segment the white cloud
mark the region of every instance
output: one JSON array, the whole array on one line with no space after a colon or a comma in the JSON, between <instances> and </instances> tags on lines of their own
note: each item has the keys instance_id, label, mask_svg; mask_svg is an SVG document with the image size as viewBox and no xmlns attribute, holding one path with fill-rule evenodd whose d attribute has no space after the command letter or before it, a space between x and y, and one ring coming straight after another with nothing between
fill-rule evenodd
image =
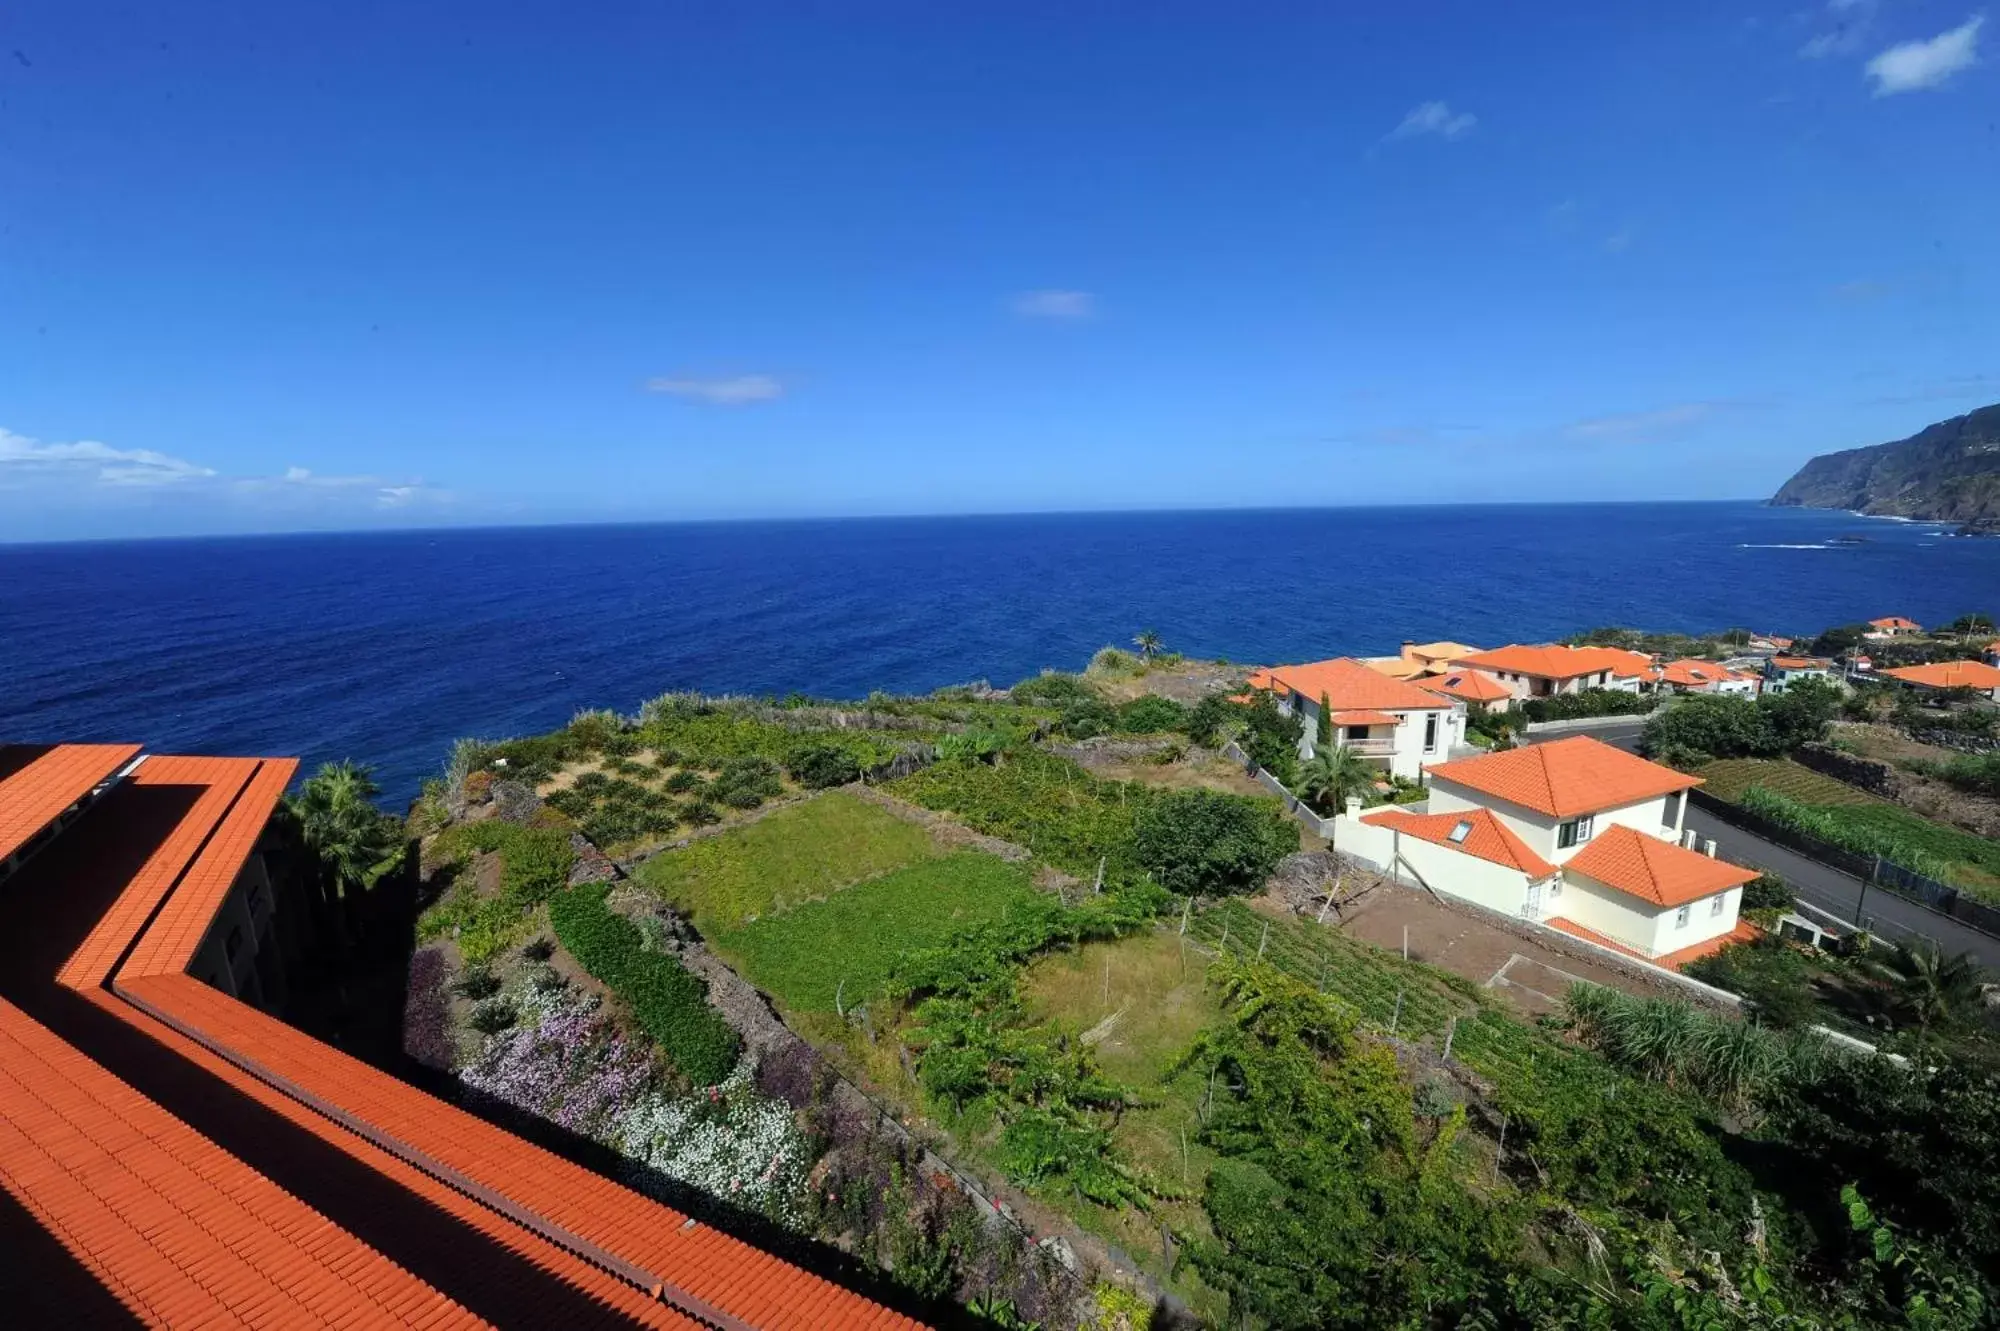
<instances>
[{"instance_id":1,"label":"white cloud","mask_svg":"<svg viewBox=\"0 0 2000 1331\"><path fill-rule=\"evenodd\" d=\"M1609 415L1577 421L1565 428L1565 433L1574 438L1601 443L1651 442L1675 436L1709 419L1725 404L1711 401L1695 401L1647 411Z\"/></svg>"},{"instance_id":2,"label":"white cloud","mask_svg":"<svg viewBox=\"0 0 2000 1331\"><path fill-rule=\"evenodd\" d=\"M399 508L409 506L419 495L421 487L413 485L383 486L377 492L377 506L383 508Z\"/></svg>"},{"instance_id":3,"label":"white cloud","mask_svg":"<svg viewBox=\"0 0 2000 1331\"><path fill-rule=\"evenodd\" d=\"M171 485L216 475L212 469L150 450L122 450L97 442L48 443L0 429L0 473L32 474L90 481L103 485L132 487Z\"/></svg>"},{"instance_id":4,"label":"white cloud","mask_svg":"<svg viewBox=\"0 0 2000 1331\"><path fill-rule=\"evenodd\" d=\"M1096 298L1092 293L1076 290L1047 289L1022 293L1010 303L1014 313L1024 317L1066 320L1087 320L1096 314Z\"/></svg>"},{"instance_id":5,"label":"white cloud","mask_svg":"<svg viewBox=\"0 0 2000 1331\"><path fill-rule=\"evenodd\" d=\"M1400 140L1433 135L1449 140L1460 138L1476 126L1478 117L1468 112L1453 112L1448 103L1441 101L1427 101L1412 109L1387 137L1391 140Z\"/></svg>"},{"instance_id":6,"label":"white cloud","mask_svg":"<svg viewBox=\"0 0 2000 1331\"><path fill-rule=\"evenodd\" d=\"M1953 76L1976 63L1976 41L1985 16L1976 14L1960 26L1927 40L1906 42L1884 50L1866 64L1866 75L1875 81L1874 94L1878 97L1942 86Z\"/></svg>"},{"instance_id":7,"label":"white cloud","mask_svg":"<svg viewBox=\"0 0 2000 1331\"><path fill-rule=\"evenodd\" d=\"M717 406L738 406L776 399L784 395L785 387L776 377L760 374L712 378L690 377L655 377L646 382L647 391Z\"/></svg>"}]
</instances>

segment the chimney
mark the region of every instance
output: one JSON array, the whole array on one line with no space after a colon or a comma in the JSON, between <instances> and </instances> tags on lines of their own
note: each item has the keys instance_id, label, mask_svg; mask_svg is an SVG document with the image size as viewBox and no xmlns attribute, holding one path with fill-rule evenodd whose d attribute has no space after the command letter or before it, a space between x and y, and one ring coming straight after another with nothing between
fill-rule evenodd
<instances>
[{"instance_id":1,"label":"chimney","mask_svg":"<svg viewBox=\"0 0 2000 1331\"><path fill-rule=\"evenodd\" d=\"M1360 798L1355 796L1350 796L1345 801L1345 815L1350 819L1358 821L1362 807L1362 802Z\"/></svg>"},{"instance_id":2,"label":"chimney","mask_svg":"<svg viewBox=\"0 0 2000 1331\"><path fill-rule=\"evenodd\" d=\"M1414 639L1407 639L1402 642L1400 650L1400 657L1403 661L1412 662L1416 661L1415 648L1416 644Z\"/></svg>"},{"instance_id":3,"label":"chimney","mask_svg":"<svg viewBox=\"0 0 2000 1331\"><path fill-rule=\"evenodd\" d=\"M1715 857L1717 852L1717 842L1712 838L1703 838L1702 843L1702 853L1711 858Z\"/></svg>"}]
</instances>

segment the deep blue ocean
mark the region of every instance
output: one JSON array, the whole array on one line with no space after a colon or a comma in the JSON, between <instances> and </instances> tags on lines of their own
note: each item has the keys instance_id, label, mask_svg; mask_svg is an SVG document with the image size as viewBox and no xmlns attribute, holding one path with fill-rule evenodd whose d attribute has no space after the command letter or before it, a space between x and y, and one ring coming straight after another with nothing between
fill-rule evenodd
<instances>
[{"instance_id":1,"label":"deep blue ocean","mask_svg":"<svg viewBox=\"0 0 2000 1331\"><path fill-rule=\"evenodd\" d=\"M1608 623L1694 631L1737 625L1790 634L1892 613L1931 623L1976 609L2000 614L2000 540L1948 538L1944 528L1741 503L1398 508L759 522L475 530L0 546L0 740L131 740L157 750L300 755L310 764L347 756L373 765L389 799L400 807L458 736L500 737L555 727L586 705L628 710L665 689L858 697L873 689L919 691L982 678L1005 684L1046 666L1080 668L1097 647L1154 627L1174 651L1263 662L1394 651L1403 638L1534 642Z\"/></svg>"}]
</instances>

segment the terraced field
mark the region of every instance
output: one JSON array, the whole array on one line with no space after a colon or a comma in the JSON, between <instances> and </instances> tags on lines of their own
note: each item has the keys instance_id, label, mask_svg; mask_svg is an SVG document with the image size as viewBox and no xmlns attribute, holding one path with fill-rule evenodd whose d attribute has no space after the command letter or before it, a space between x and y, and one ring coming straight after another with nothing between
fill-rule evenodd
<instances>
[{"instance_id":1,"label":"terraced field","mask_svg":"<svg viewBox=\"0 0 2000 1331\"><path fill-rule=\"evenodd\" d=\"M1756 785L1811 805L1822 806L1852 806L1881 805L1885 802L1857 788L1788 760L1744 758L1719 760L1697 769L1696 774L1704 779L1703 790L1715 797L1733 802L1740 801L1743 792Z\"/></svg>"}]
</instances>

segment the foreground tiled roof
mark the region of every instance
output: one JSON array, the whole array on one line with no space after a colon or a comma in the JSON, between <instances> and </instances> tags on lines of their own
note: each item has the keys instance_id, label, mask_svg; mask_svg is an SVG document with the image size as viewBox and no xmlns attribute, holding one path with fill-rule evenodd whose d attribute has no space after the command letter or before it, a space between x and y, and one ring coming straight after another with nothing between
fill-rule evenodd
<instances>
[{"instance_id":1,"label":"foreground tiled roof","mask_svg":"<svg viewBox=\"0 0 2000 1331\"><path fill-rule=\"evenodd\" d=\"M0 783L0 862L8 858L65 811L138 754L138 746L66 744L35 751L25 746L10 746L9 757L23 760Z\"/></svg>"},{"instance_id":2,"label":"foreground tiled roof","mask_svg":"<svg viewBox=\"0 0 2000 1331\"><path fill-rule=\"evenodd\" d=\"M4 1230L15 1262L30 1244L43 1255L15 1325L80 1325L133 1319L163 1325L902 1327L915 1323L491 1125L325 1045L185 973L295 766L289 760L149 758L0 885L0 1190L31 1223ZM0 800L18 799L19 766L0 781Z\"/></svg>"},{"instance_id":3,"label":"foreground tiled roof","mask_svg":"<svg viewBox=\"0 0 2000 1331\"><path fill-rule=\"evenodd\" d=\"M1662 907L1681 906L1756 879L1758 872L1680 846L1676 843L1650 836L1624 825L1614 825L1603 830L1563 866L1566 872L1576 872L1625 894Z\"/></svg>"},{"instance_id":4,"label":"foreground tiled roof","mask_svg":"<svg viewBox=\"0 0 2000 1331\"><path fill-rule=\"evenodd\" d=\"M1427 690L1470 702L1488 703L1510 697L1511 693L1506 687L1479 671L1470 669L1457 669L1441 674L1415 678L1410 681Z\"/></svg>"},{"instance_id":5,"label":"foreground tiled roof","mask_svg":"<svg viewBox=\"0 0 2000 1331\"><path fill-rule=\"evenodd\" d=\"M1284 687L1318 703L1323 696L1335 711L1362 710L1383 711L1440 710L1451 706L1435 695L1402 680L1386 675L1352 658L1335 658L1325 661L1276 667L1250 676L1250 686L1263 688Z\"/></svg>"},{"instance_id":6,"label":"foreground tiled roof","mask_svg":"<svg viewBox=\"0 0 2000 1331\"><path fill-rule=\"evenodd\" d=\"M1977 661L1960 660L1885 669L1880 674L1907 682L1939 689L1965 687L1984 691L2000 687L2000 669Z\"/></svg>"},{"instance_id":7,"label":"foreground tiled roof","mask_svg":"<svg viewBox=\"0 0 2000 1331\"><path fill-rule=\"evenodd\" d=\"M1629 754L1588 736L1578 736L1445 763L1428 769L1432 780L1454 783L1554 817L1566 818L1627 805L1700 784L1700 779Z\"/></svg>"},{"instance_id":8,"label":"foreground tiled roof","mask_svg":"<svg viewBox=\"0 0 2000 1331\"><path fill-rule=\"evenodd\" d=\"M1720 936L1657 956L1652 956L1636 948L1563 917L1553 917L1541 921L1547 926L1572 936L1669 969L1678 969L1693 961L1719 952L1732 944L1753 942L1763 935L1763 930L1749 920L1740 920L1732 930Z\"/></svg>"},{"instance_id":9,"label":"foreground tiled roof","mask_svg":"<svg viewBox=\"0 0 2000 1331\"><path fill-rule=\"evenodd\" d=\"M1517 644L1455 658L1454 664L1489 670L1560 680L1566 680L1607 671L1614 678L1636 677L1651 665L1651 659L1643 654L1615 648L1597 646L1573 647L1555 644L1535 645Z\"/></svg>"},{"instance_id":10,"label":"foreground tiled roof","mask_svg":"<svg viewBox=\"0 0 2000 1331\"><path fill-rule=\"evenodd\" d=\"M1383 826L1513 869L1537 879L1553 876L1557 869L1539 856L1490 811L1483 809L1433 814L1396 809L1385 809L1362 814L1362 821ZM1456 841L1452 838L1461 824L1467 825L1467 832Z\"/></svg>"}]
</instances>

